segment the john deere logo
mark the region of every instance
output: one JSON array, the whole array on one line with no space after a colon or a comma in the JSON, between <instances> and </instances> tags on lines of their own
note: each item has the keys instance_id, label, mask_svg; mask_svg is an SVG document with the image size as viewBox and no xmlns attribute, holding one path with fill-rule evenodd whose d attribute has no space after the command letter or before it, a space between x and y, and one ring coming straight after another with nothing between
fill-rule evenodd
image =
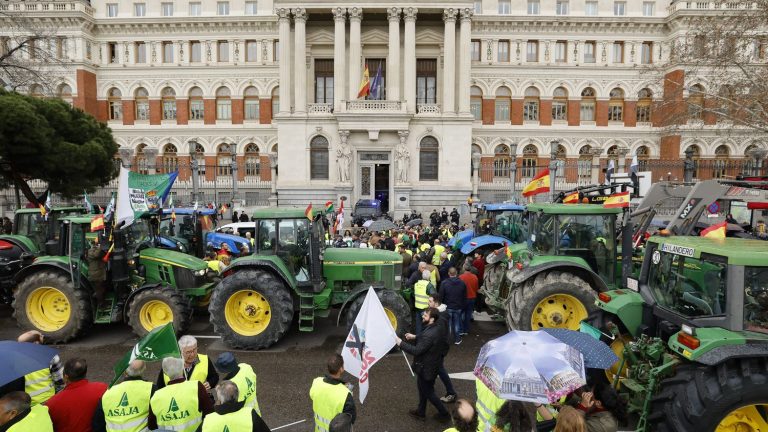
<instances>
[{"instance_id":1,"label":"john deere logo","mask_svg":"<svg viewBox=\"0 0 768 432\"><path fill-rule=\"evenodd\" d=\"M166 422L172 422L178 420L184 419L190 417L190 413L189 410L181 410L178 405L174 398L172 398L169 405L167 412L159 416L161 421Z\"/></svg>"},{"instance_id":2,"label":"john deere logo","mask_svg":"<svg viewBox=\"0 0 768 432\"><path fill-rule=\"evenodd\" d=\"M130 416L139 414L139 410L137 406L130 406L129 400L126 392L124 392L121 397L119 402L114 408L107 410L107 416L111 417L115 417Z\"/></svg>"}]
</instances>

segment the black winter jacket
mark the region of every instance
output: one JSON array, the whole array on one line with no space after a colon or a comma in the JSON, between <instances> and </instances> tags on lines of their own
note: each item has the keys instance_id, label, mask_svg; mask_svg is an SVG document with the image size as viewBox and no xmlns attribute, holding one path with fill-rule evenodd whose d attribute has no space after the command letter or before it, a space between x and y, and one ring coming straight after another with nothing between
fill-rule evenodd
<instances>
[{"instance_id":1,"label":"black winter jacket","mask_svg":"<svg viewBox=\"0 0 768 432\"><path fill-rule=\"evenodd\" d=\"M416 346L404 340L400 346L402 350L414 356L413 370L417 373L424 379L428 381L436 379L442 358L447 351L444 346L448 343L439 323L434 323L425 327L423 331L416 337Z\"/></svg>"}]
</instances>

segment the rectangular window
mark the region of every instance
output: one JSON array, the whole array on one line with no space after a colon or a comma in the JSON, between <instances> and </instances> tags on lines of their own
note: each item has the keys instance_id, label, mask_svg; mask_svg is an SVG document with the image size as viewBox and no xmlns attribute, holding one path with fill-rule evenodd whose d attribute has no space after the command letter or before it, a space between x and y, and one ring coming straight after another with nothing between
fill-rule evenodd
<instances>
[{"instance_id":1,"label":"rectangular window","mask_svg":"<svg viewBox=\"0 0 768 432\"><path fill-rule=\"evenodd\" d=\"M626 13L626 2L622 1L615 1L614 4L614 15L617 16L624 16Z\"/></svg>"},{"instance_id":2,"label":"rectangular window","mask_svg":"<svg viewBox=\"0 0 768 432\"><path fill-rule=\"evenodd\" d=\"M107 7L107 16L110 17L117 17L118 15L118 4L116 3L110 3L106 5Z\"/></svg>"},{"instance_id":3,"label":"rectangular window","mask_svg":"<svg viewBox=\"0 0 768 432\"><path fill-rule=\"evenodd\" d=\"M371 87L369 96L366 97L367 100L386 100L386 70L387 62L386 58L368 58L364 61L370 73L370 79ZM381 79L378 86L378 90L373 86L375 78L379 70L381 71Z\"/></svg>"},{"instance_id":4,"label":"rectangular window","mask_svg":"<svg viewBox=\"0 0 768 432\"><path fill-rule=\"evenodd\" d=\"M556 5L556 15L568 15L569 13L569 1L567 0L557 0Z\"/></svg>"},{"instance_id":5,"label":"rectangular window","mask_svg":"<svg viewBox=\"0 0 768 432\"><path fill-rule=\"evenodd\" d=\"M57 37L55 40L55 46L56 58L59 59L63 59L65 56L66 39L62 37Z\"/></svg>"},{"instance_id":6,"label":"rectangular window","mask_svg":"<svg viewBox=\"0 0 768 432\"><path fill-rule=\"evenodd\" d=\"M587 41L584 45L584 63L595 63L596 61L595 55L596 45L595 41Z\"/></svg>"},{"instance_id":7,"label":"rectangular window","mask_svg":"<svg viewBox=\"0 0 768 432\"><path fill-rule=\"evenodd\" d=\"M134 16L139 17L147 16L146 15L146 4L144 3L134 3Z\"/></svg>"},{"instance_id":8,"label":"rectangular window","mask_svg":"<svg viewBox=\"0 0 768 432\"><path fill-rule=\"evenodd\" d=\"M176 104L175 100L163 100L163 120L176 120Z\"/></svg>"},{"instance_id":9,"label":"rectangular window","mask_svg":"<svg viewBox=\"0 0 768 432\"><path fill-rule=\"evenodd\" d=\"M526 56L526 62L538 62L538 41L527 41Z\"/></svg>"},{"instance_id":10,"label":"rectangular window","mask_svg":"<svg viewBox=\"0 0 768 432\"><path fill-rule=\"evenodd\" d=\"M510 122L510 117L511 101L508 96L502 97L497 96L495 103L495 122Z\"/></svg>"},{"instance_id":11,"label":"rectangular window","mask_svg":"<svg viewBox=\"0 0 768 432\"><path fill-rule=\"evenodd\" d=\"M762 38L757 38L754 43L754 56L755 60L761 60L759 61L765 60L766 56L766 48L768 44L766 40Z\"/></svg>"},{"instance_id":12,"label":"rectangular window","mask_svg":"<svg viewBox=\"0 0 768 432\"><path fill-rule=\"evenodd\" d=\"M246 120L259 120L260 116L259 99L257 98L245 98L245 111L244 115Z\"/></svg>"},{"instance_id":13,"label":"rectangular window","mask_svg":"<svg viewBox=\"0 0 768 432\"><path fill-rule=\"evenodd\" d=\"M473 116L474 120L482 120L482 97L472 97L470 100L470 110Z\"/></svg>"},{"instance_id":14,"label":"rectangular window","mask_svg":"<svg viewBox=\"0 0 768 432\"><path fill-rule=\"evenodd\" d=\"M481 59L481 41L479 40L472 40L471 43L471 60L474 61L480 61Z\"/></svg>"},{"instance_id":15,"label":"rectangular window","mask_svg":"<svg viewBox=\"0 0 768 432\"><path fill-rule=\"evenodd\" d=\"M644 2L643 3L643 16L654 16L655 14L655 2L651 1L646 1Z\"/></svg>"},{"instance_id":16,"label":"rectangular window","mask_svg":"<svg viewBox=\"0 0 768 432\"><path fill-rule=\"evenodd\" d=\"M755 332L759 332L764 334L768 333L768 323L765 319L765 307L760 304L765 301L765 287L768 287L768 272L765 267L747 266L744 273L745 297L743 301L744 307L743 318L744 316L744 330ZM755 231L760 237L764 237L764 228L757 224ZM725 287L720 288L725 291ZM723 283L718 284L723 286Z\"/></svg>"},{"instance_id":17,"label":"rectangular window","mask_svg":"<svg viewBox=\"0 0 768 432\"><path fill-rule=\"evenodd\" d=\"M416 94L417 104L436 104L436 88L437 66L437 59L417 59L417 96Z\"/></svg>"},{"instance_id":18,"label":"rectangular window","mask_svg":"<svg viewBox=\"0 0 768 432\"><path fill-rule=\"evenodd\" d=\"M253 40L247 40L246 43L246 62L253 62L258 61L258 48L257 41Z\"/></svg>"},{"instance_id":19,"label":"rectangular window","mask_svg":"<svg viewBox=\"0 0 768 432\"><path fill-rule=\"evenodd\" d=\"M201 2L190 2L189 5L189 16L201 16L202 12Z\"/></svg>"},{"instance_id":20,"label":"rectangular window","mask_svg":"<svg viewBox=\"0 0 768 432\"><path fill-rule=\"evenodd\" d=\"M223 2L217 2L217 15L221 15L221 16L225 15L229 15L230 11L230 7L229 2L225 1Z\"/></svg>"},{"instance_id":21,"label":"rectangular window","mask_svg":"<svg viewBox=\"0 0 768 432\"><path fill-rule=\"evenodd\" d=\"M587 1L585 4L585 15L588 16L597 16L598 14L598 2L596 1Z\"/></svg>"},{"instance_id":22,"label":"rectangular window","mask_svg":"<svg viewBox=\"0 0 768 432\"><path fill-rule=\"evenodd\" d=\"M37 50L38 49L37 44L37 40L32 38L28 39L27 40L27 51L30 59L35 59L38 57ZM116 45L113 42L112 45Z\"/></svg>"},{"instance_id":23,"label":"rectangular window","mask_svg":"<svg viewBox=\"0 0 768 432\"><path fill-rule=\"evenodd\" d=\"M90 41L86 41L86 51L85 55L86 59L91 60L92 58L92 44Z\"/></svg>"},{"instance_id":24,"label":"rectangular window","mask_svg":"<svg viewBox=\"0 0 768 432\"><path fill-rule=\"evenodd\" d=\"M608 120L614 122L623 122L623 102L610 102L608 109L609 109L608 114Z\"/></svg>"},{"instance_id":25,"label":"rectangular window","mask_svg":"<svg viewBox=\"0 0 768 432\"><path fill-rule=\"evenodd\" d=\"M560 120L562 121L567 120L567 101L561 100L555 100L552 104L552 120Z\"/></svg>"},{"instance_id":26,"label":"rectangular window","mask_svg":"<svg viewBox=\"0 0 768 432\"><path fill-rule=\"evenodd\" d=\"M228 41L218 41L217 45L218 49L218 62L229 62L229 46Z\"/></svg>"},{"instance_id":27,"label":"rectangular window","mask_svg":"<svg viewBox=\"0 0 768 432\"><path fill-rule=\"evenodd\" d=\"M649 64L653 63L653 51L652 42L643 42L641 48L641 64Z\"/></svg>"},{"instance_id":28,"label":"rectangular window","mask_svg":"<svg viewBox=\"0 0 768 432\"><path fill-rule=\"evenodd\" d=\"M122 115L122 103L119 101L109 101L109 120L122 120L123 116Z\"/></svg>"},{"instance_id":29,"label":"rectangular window","mask_svg":"<svg viewBox=\"0 0 768 432\"><path fill-rule=\"evenodd\" d=\"M274 40L273 43L273 61L277 62L278 60L279 62L280 54L280 44L279 40Z\"/></svg>"},{"instance_id":30,"label":"rectangular window","mask_svg":"<svg viewBox=\"0 0 768 432\"><path fill-rule=\"evenodd\" d=\"M474 8L474 13L477 14L481 14L482 12L482 0L474 0L474 4L473 2Z\"/></svg>"},{"instance_id":31,"label":"rectangular window","mask_svg":"<svg viewBox=\"0 0 768 432\"><path fill-rule=\"evenodd\" d=\"M498 3L498 13L502 15L506 15L511 14L511 0L499 0Z\"/></svg>"},{"instance_id":32,"label":"rectangular window","mask_svg":"<svg viewBox=\"0 0 768 432\"><path fill-rule=\"evenodd\" d=\"M107 56L109 63L118 63L118 58L117 43L113 42L109 42L107 45ZM32 48L32 46L29 47ZM32 57L32 55L29 56Z\"/></svg>"},{"instance_id":33,"label":"rectangular window","mask_svg":"<svg viewBox=\"0 0 768 432\"><path fill-rule=\"evenodd\" d=\"M563 63L567 62L567 41L557 41L555 45L555 61L559 63Z\"/></svg>"},{"instance_id":34,"label":"rectangular window","mask_svg":"<svg viewBox=\"0 0 768 432\"><path fill-rule=\"evenodd\" d=\"M651 112L651 108L650 104L642 104L638 103L636 110L636 121L640 123L646 122L650 122Z\"/></svg>"},{"instance_id":35,"label":"rectangular window","mask_svg":"<svg viewBox=\"0 0 768 432\"><path fill-rule=\"evenodd\" d=\"M202 52L201 41L190 41L190 63L198 63L202 61L202 55L201 57Z\"/></svg>"},{"instance_id":36,"label":"rectangular window","mask_svg":"<svg viewBox=\"0 0 768 432\"><path fill-rule=\"evenodd\" d=\"M539 103L538 99L534 100L524 100L524 107L523 113L524 121L539 121Z\"/></svg>"},{"instance_id":37,"label":"rectangular window","mask_svg":"<svg viewBox=\"0 0 768 432\"><path fill-rule=\"evenodd\" d=\"M146 46L145 42L135 42L135 62L138 64L143 64L147 62L146 50Z\"/></svg>"},{"instance_id":38,"label":"rectangular window","mask_svg":"<svg viewBox=\"0 0 768 432\"><path fill-rule=\"evenodd\" d=\"M173 3L161 3L161 8L162 16L169 17L169 16L173 16L174 12L174 7Z\"/></svg>"},{"instance_id":39,"label":"rectangular window","mask_svg":"<svg viewBox=\"0 0 768 432\"><path fill-rule=\"evenodd\" d=\"M614 42L613 47L613 55L612 62L615 63L619 64L624 63L624 43L622 42Z\"/></svg>"},{"instance_id":40,"label":"rectangular window","mask_svg":"<svg viewBox=\"0 0 768 432\"><path fill-rule=\"evenodd\" d=\"M190 109L190 120L204 120L204 103L202 99L191 99L189 103Z\"/></svg>"},{"instance_id":41,"label":"rectangular window","mask_svg":"<svg viewBox=\"0 0 768 432\"><path fill-rule=\"evenodd\" d=\"M510 42L507 40L499 40L498 43L498 62L510 62Z\"/></svg>"},{"instance_id":42,"label":"rectangular window","mask_svg":"<svg viewBox=\"0 0 768 432\"><path fill-rule=\"evenodd\" d=\"M582 101L580 105L580 120L583 121L591 121L591 122L595 121L595 103L593 99L588 101Z\"/></svg>"},{"instance_id":43,"label":"rectangular window","mask_svg":"<svg viewBox=\"0 0 768 432\"><path fill-rule=\"evenodd\" d=\"M315 103L332 104L334 97L334 59L315 59Z\"/></svg>"},{"instance_id":44,"label":"rectangular window","mask_svg":"<svg viewBox=\"0 0 768 432\"><path fill-rule=\"evenodd\" d=\"M217 110L216 117L217 120L231 120L231 99L227 97L225 98L217 98L216 103Z\"/></svg>"},{"instance_id":45,"label":"rectangular window","mask_svg":"<svg viewBox=\"0 0 768 432\"><path fill-rule=\"evenodd\" d=\"M257 2L255 1L246 1L245 4L245 14L248 15L257 15Z\"/></svg>"},{"instance_id":46,"label":"rectangular window","mask_svg":"<svg viewBox=\"0 0 768 432\"><path fill-rule=\"evenodd\" d=\"M142 120L144 121L149 120L149 102L146 100L136 101L136 120Z\"/></svg>"},{"instance_id":47,"label":"rectangular window","mask_svg":"<svg viewBox=\"0 0 768 432\"><path fill-rule=\"evenodd\" d=\"M540 1L538 0L528 0L527 5L527 14L530 15L536 15L540 14Z\"/></svg>"},{"instance_id":48,"label":"rectangular window","mask_svg":"<svg viewBox=\"0 0 768 432\"><path fill-rule=\"evenodd\" d=\"M163 42L162 44L163 56L163 63L173 63L174 61L174 56L173 43L171 42Z\"/></svg>"}]
</instances>

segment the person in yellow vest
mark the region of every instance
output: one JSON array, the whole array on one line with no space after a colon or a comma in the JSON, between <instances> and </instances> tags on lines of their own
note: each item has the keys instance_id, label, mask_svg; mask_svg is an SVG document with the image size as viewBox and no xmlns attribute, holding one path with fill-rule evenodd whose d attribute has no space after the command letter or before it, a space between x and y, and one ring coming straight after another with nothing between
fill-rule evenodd
<instances>
[{"instance_id":1,"label":"person in yellow vest","mask_svg":"<svg viewBox=\"0 0 768 432\"><path fill-rule=\"evenodd\" d=\"M435 239L433 249L434 249L434 253L432 256L431 264L437 266L440 264L440 258L441 254L445 251L445 247L440 244L440 240L439 239Z\"/></svg>"},{"instance_id":2,"label":"person in yellow vest","mask_svg":"<svg viewBox=\"0 0 768 432\"><path fill-rule=\"evenodd\" d=\"M64 387L63 372L60 356L56 355L52 357L48 367L35 371L29 373L15 381L3 386L0 394L10 393L12 391L23 391L30 395L32 400L31 405L34 406L45 402L57 392L61 391ZM18 342L22 342L38 344L42 344L44 340L43 334L36 330L31 330L20 335L17 339Z\"/></svg>"},{"instance_id":3,"label":"person in yellow vest","mask_svg":"<svg viewBox=\"0 0 768 432\"><path fill-rule=\"evenodd\" d=\"M218 372L224 374L224 380L228 380L233 382L237 385L239 394L238 402L243 402L248 407L255 410L260 416L261 414L257 398L257 376L252 367L245 363L238 363L236 357L230 352L224 352L218 356L215 363L215 367Z\"/></svg>"},{"instance_id":4,"label":"person in yellow vest","mask_svg":"<svg viewBox=\"0 0 768 432\"><path fill-rule=\"evenodd\" d=\"M147 424L149 430L166 429L178 432L194 432L202 424L204 417L214 411L212 401L201 381L192 380L186 381L184 372L185 364L182 359L169 357L162 360L162 372L170 378L167 386L156 391L150 399L150 411Z\"/></svg>"},{"instance_id":5,"label":"person in yellow vest","mask_svg":"<svg viewBox=\"0 0 768 432\"><path fill-rule=\"evenodd\" d=\"M143 380L142 377L146 369L145 361L140 360L131 361L124 373L125 377L123 381L107 390L102 397L96 409L92 422L92 432L138 432L147 430L150 399L154 391L154 383Z\"/></svg>"},{"instance_id":6,"label":"person in yellow vest","mask_svg":"<svg viewBox=\"0 0 768 432\"><path fill-rule=\"evenodd\" d=\"M31 397L23 391L14 391L0 398L0 431L7 432L54 432L53 424L48 412L48 408L44 405L31 406Z\"/></svg>"},{"instance_id":7,"label":"person in yellow vest","mask_svg":"<svg viewBox=\"0 0 768 432\"><path fill-rule=\"evenodd\" d=\"M476 407L478 418L477 432L491 432L492 428L496 423L496 413L506 401L497 397L483 382L478 379L475 379L477 396Z\"/></svg>"},{"instance_id":8,"label":"person in yellow vest","mask_svg":"<svg viewBox=\"0 0 768 432\"><path fill-rule=\"evenodd\" d=\"M255 240L250 232L246 232L245 235L246 240L248 240L250 247L251 252L255 251Z\"/></svg>"},{"instance_id":9,"label":"person in yellow vest","mask_svg":"<svg viewBox=\"0 0 768 432\"><path fill-rule=\"evenodd\" d=\"M214 366L207 355L199 354L197 340L193 336L185 335L180 338L178 342L184 362L184 378L187 380L195 380L201 382L208 392L218 384L219 378ZM166 386L171 379L160 371L156 384L157 390Z\"/></svg>"},{"instance_id":10,"label":"person in yellow vest","mask_svg":"<svg viewBox=\"0 0 768 432\"><path fill-rule=\"evenodd\" d=\"M344 362L342 356L338 354L334 354L328 359L327 367L328 374L323 377L319 377L314 379L309 393L313 403L315 425L314 432L329 432L329 426L332 420L340 413L345 413L351 416L352 423L354 423L356 416L356 410L351 390L347 387L345 382L341 378L344 372Z\"/></svg>"},{"instance_id":11,"label":"person in yellow vest","mask_svg":"<svg viewBox=\"0 0 768 432\"><path fill-rule=\"evenodd\" d=\"M451 413L453 427L447 429L443 432L475 432L477 429L478 419L476 411L470 402L465 399L458 399Z\"/></svg>"},{"instance_id":12,"label":"person in yellow vest","mask_svg":"<svg viewBox=\"0 0 768 432\"><path fill-rule=\"evenodd\" d=\"M423 270L421 279L414 284L414 310L415 332L416 335L420 334L422 330L422 314L429 306L429 295L430 295L436 292L436 288L431 282L432 273L428 270Z\"/></svg>"},{"instance_id":13,"label":"person in yellow vest","mask_svg":"<svg viewBox=\"0 0 768 432\"><path fill-rule=\"evenodd\" d=\"M235 382L227 380L223 380L216 388L218 403L215 408L215 412L207 415L197 430L199 432L220 432L224 431L237 432L270 432L269 428L257 412L246 404L239 391L239 387Z\"/></svg>"}]
</instances>

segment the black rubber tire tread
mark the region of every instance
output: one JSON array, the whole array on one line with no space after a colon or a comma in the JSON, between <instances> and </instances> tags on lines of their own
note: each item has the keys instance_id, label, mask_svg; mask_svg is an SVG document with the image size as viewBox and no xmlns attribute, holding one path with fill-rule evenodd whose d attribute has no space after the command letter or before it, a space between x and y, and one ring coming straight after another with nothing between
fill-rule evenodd
<instances>
[{"instance_id":1,"label":"black rubber tire tread","mask_svg":"<svg viewBox=\"0 0 768 432\"><path fill-rule=\"evenodd\" d=\"M557 294L568 294L578 299L585 307L588 315L596 309L594 303L598 292L592 288L589 283L571 273L554 271L544 273L540 273L514 288L510 294L507 306L506 322L509 329L529 331L539 329L538 325L534 327L530 319L535 307L546 297Z\"/></svg>"},{"instance_id":2,"label":"black rubber tire tread","mask_svg":"<svg viewBox=\"0 0 768 432\"><path fill-rule=\"evenodd\" d=\"M14 296L12 306L14 310L13 315L20 327L25 330L32 329L40 331L49 343L65 343L76 338L84 333L93 324L93 309L90 299L90 292L82 287L76 290L68 273L47 270L31 274L18 284ZM69 301L71 309L70 314L70 321L59 330L52 333L36 327L28 317L26 309L27 298L35 289L42 286L54 287L63 293Z\"/></svg>"},{"instance_id":3,"label":"black rubber tire tread","mask_svg":"<svg viewBox=\"0 0 768 432\"><path fill-rule=\"evenodd\" d=\"M192 309L190 299L171 286L160 286L142 291L132 298L128 308L128 321L134 332L137 336L142 337L150 332L142 326L140 321L139 312L145 303L152 300L161 301L168 305L172 312L174 329L177 334L183 334L190 327L192 320Z\"/></svg>"},{"instance_id":4,"label":"black rubber tire tread","mask_svg":"<svg viewBox=\"0 0 768 432\"><path fill-rule=\"evenodd\" d=\"M728 360L715 366L708 366L693 364L687 364L678 367L674 376L662 381L659 392L652 400L648 423L652 431L665 432L714 431L723 418L734 410L747 405L768 404L768 393L765 388L768 384L768 358L742 358Z\"/></svg>"},{"instance_id":5,"label":"black rubber tire tread","mask_svg":"<svg viewBox=\"0 0 768 432\"><path fill-rule=\"evenodd\" d=\"M389 289L383 288L376 291L378 297L381 302L383 307L393 312L396 316L397 322L396 334L402 338L407 331L411 328L412 315L410 307L406 301L397 291ZM346 324L347 330L351 329L357 315L362 307L367 294L365 292L360 295L347 307L346 318Z\"/></svg>"},{"instance_id":6,"label":"black rubber tire tread","mask_svg":"<svg viewBox=\"0 0 768 432\"><path fill-rule=\"evenodd\" d=\"M267 270L261 269L245 269L236 272L226 277L214 288L209 307L210 320L213 325L215 333L220 336L227 345L233 348L255 350L266 349L281 339L290 328L294 315L294 305L290 289L286 287L280 278ZM256 291L266 298L269 303L272 315L269 324L265 330L256 336L248 336L239 334L228 325L225 315L225 309L227 301L234 293L246 289Z\"/></svg>"}]
</instances>

